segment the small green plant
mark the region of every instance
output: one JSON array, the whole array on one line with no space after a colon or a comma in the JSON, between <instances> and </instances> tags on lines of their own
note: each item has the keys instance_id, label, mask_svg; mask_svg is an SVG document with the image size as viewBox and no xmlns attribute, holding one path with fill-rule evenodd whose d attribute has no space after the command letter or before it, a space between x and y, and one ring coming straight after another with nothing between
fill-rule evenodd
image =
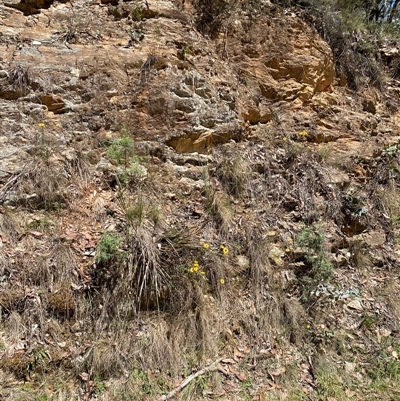
<instances>
[{"instance_id":1,"label":"small green plant","mask_svg":"<svg viewBox=\"0 0 400 401\"><path fill-rule=\"evenodd\" d=\"M243 399L247 401L248 399L248 401L252 400L252 397L250 393L250 390L253 386L251 379L247 379L245 380L240 382L241 392L242 396L243 394Z\"/></svg>"},{"instance_id":2,"label":"small green plant","mask_svg":"<svg viewBox=\"0 0 400 401\"><path fill-rule=\"evenodd\" d=\"M367 313L363 315L360 325L360 327L365 328L363 329L367 330L371 331L378 322L378 318L375 316L368 313Z\"/></svg>"},{"instance_id":3,"label":"small green plant","mask_svg":"<svg viewBox=\"0 0 400 401\"><path fill-rule=\"evenodd\" d=\"M134 141L128 136L125 131L122 138L115 139L108 148L107 151L108 156L112 158L116 163L123 166L126 171L133 163L137 163L138 159L135 154L134 145Z\"/></svg>"},{"instance_id":4,"label":"small green plant","mask_svg":"<svg viewBox=\"0 0 400 401\"><path fill-rule=\"evenodd\" d=\"M334 399L339 401L343 401L348 399L345 393L345 390L340 377L335 371L335 373L328 371L323 370L317 373L317 393L321 400L325 400Z\"/></svg>"},{"instance_id":5,"label":"small green plant","mask_svg":"<svg viewBox=\"0 0 400 401\"><path fill-rule=\"evenodd\" d=\"M101 394L105 391L107 386L106 385L104 381L103 381L100 380L95 382L95 388L94 392L96 395L100 395Z\"/></svg>"},{"instance_id":6,"label":"small green plant","mask_svg":"<svg viewBox=\"0 0 400 401\"><path fill-rule=\"evenodd\" d=\"M304 253L304 259L308 268L306 274L300 278L300 281L307 292L312 292L314 287L320 283L328 280L333 271L333 266L328 257L325 247L325 236L320 227L312 226L305 226L297 236L296 239L297 244L301 247Z\"/></svg>"},{"instance_id":7,"label":"small green plant","mask_svg":"<svg viewBox=\"0 0 400 401\"><path fill-rule=\"evenodd\" d=\"M121 240L120 236L116 233L108 232L109 233L104 233L97 245L96 252L96 263L105 263L109 261L115 257L117 253Z\"/></svg>"},{"instance_id":8,"label":"small green plant","mask_svg":"<svg viewBox=\"0 0 400 401\"><path fill-rule=\"evenodd\" d=\"M389 388L394 384L400 382L400 362L399 358L400 350L400 344L398 340L389 338L383 340L381 346L375 354L370 355L370 364L367 370L367 374L373 381L383 383Z\"/></svg>"},{"instance_id":9,"label":"small green plant","mask_svg":"<svg viewBox=\"0 0 400 401\"><path fill-rule=\"evenodd\" d=\"M31 221L27 224L27 228L33 230L45 231L47 229L53 226L53 223L48 216L44 216L43 218L39 219L35 219Z\"/></svg>"},{"instance_id":10,"label":"small green plant","mask_svg":"<svg viewBox=\"0 0 400 401\"><path fill-rule=\"evenodd\" d=\"M135 152L134 141L130 138L125 130L123 130L123 136L112 141L111 145L107 149L107 155L118 165L122 167L122 174L117 174L116 178L119 184L127 184L132 176L137 175L140 173L139 159Z\"/></svg>"},{"instance_id":11,"label":"small green plant","mask_svg":"<svg viewBox=\"0 0 400 401\"><path fill-rule=\"evenodd\" d=\"M46 401L48 400L48 396L44 394L42 395L38 395L40 396L35 397L35 401Z\"/></svg>"},{"instance_id":12,"label":"small green plant","mask_svg":"<svg viewBox=\"0 0 400 401\"><path fill-rule=\"evenodd\" d=\"M138 7L133 8L131 14L133 22L134 21L141 21L143 17L143 9L141 7L137 6Z\"/></svg>"}]
</instances>

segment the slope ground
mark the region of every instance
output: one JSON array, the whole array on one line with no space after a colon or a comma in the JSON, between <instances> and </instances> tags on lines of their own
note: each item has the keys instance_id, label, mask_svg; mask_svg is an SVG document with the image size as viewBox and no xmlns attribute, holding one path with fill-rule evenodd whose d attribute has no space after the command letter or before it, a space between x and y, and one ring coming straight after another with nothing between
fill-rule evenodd
<instances>
[{"instance_id":1,"label":"slope ground","mask_svg":"<svg viewBox=\"0 0 400 401\"><path fill-rule=\"evenodd\" d=\"M188 400L400 400L399 205L398 197L399 117L380 92L367 87L361 94L350 91L335 78L331 51L325 42L296 15L269 5L258 18L240 9L224 31L211 40L194 29L195 7L166 1L140 2L74 2L0 2L0 119L0 248L0 398L6 400L133 400L177 399ZM396 93L397 81L391 80L386 94Z\"/></svg>"}]
</instances>

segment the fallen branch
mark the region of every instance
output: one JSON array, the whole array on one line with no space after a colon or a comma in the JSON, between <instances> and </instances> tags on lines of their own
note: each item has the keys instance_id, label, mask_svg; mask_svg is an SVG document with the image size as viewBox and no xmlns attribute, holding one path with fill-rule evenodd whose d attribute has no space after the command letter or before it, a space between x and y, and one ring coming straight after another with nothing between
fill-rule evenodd
<instances>
[{"instance_id":1,"label":"fallen branch","mask_svg":"<svg viewBox=\"0 0 400 401\"><path fill-rule=\"evenodd\" d=\"M222 359L222 357L214 362L210 365L192 374L182 381L182 383L171 391L166 395L162 396L162 400L168 400L172 398L178 393L182 390L192 381L198 377L207 373L210 372L216 371L221 369L220 363Z\"/></svg>"}]
</instances>

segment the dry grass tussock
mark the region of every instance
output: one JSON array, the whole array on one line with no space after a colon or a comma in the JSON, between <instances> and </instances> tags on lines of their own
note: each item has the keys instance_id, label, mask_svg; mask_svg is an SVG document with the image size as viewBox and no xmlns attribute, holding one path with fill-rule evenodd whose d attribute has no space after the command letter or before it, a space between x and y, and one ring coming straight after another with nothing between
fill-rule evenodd
<instances>
[{"instance_id":1,"label":"dry grass tussock","mask_svg":"<svg viewBox=\"0 0 400 401\"><path fill-rule=\"evenodd\" d=\"M250 262L249 271L251 291L256 303L257 307L262 303L265 298L268 287L273 288L269 282L272 278L272 273L268 258L269 246L268 242L258 234L250 227L247 228L247 252Z\"/></svg>"},{"instance_id":2,"label":"dry grass tussock","mask_svg":"<svg viewBox=\"0 0 400 401\"><path fill-rule=\"evenodd\" d=\"M13 211L8 209L5 207L0 210L0 232L5 236L7 240L13 243L17 240L20 235L22 231L20 222L18 220L16 215Z\"/></svg>"},{"instance_id":3,"label":"dry grass tussock","mask_svg":"<svg viewBox=\"0 0 400 401\"><path fill-rule=\"evenodd\" d=\"M133 358L129 356L128 352L129 350L127 346L130 342L128 337L120 338L113 338L114 341L108 341L99 340L90 347L84 356L82 367L78 364L76 367L78 372L81 371L85 371L89 373L90 377L97 378L107 379L113 376L120 375L124 369L130 369L131 367L126 361L130 359L129 363L132 363Z\"/></svg>"},{"instance_id":4,"label":"dry grass tussock","mask_svg":"<svg viewBox=\"0 0 400 401\"><path fill-rule=\"evenodd\" d=\"M244 197L249 195L251 190L250 187L252 181L250 163L246 156L237 149L227 146L221 148L221 155L214 151L214 158L220 161L215 170L215 176L216 176L227 193L236 197Z\"/></svg>"},{"instance_id":5,"label":"dry grass tussock","mask_svg":"<svg viewBox=\"0 0 400 401\"><path fill-rule=\"evenodd\" d=\"M15 185L15 191L18 197L18 203L25 204L28 208L41 209L57 209L65 206L69 203L68 180L68 175L64 167L57 162L49 159L47 160L41 157L34 157L32 161L26 166L23 173Z\"/></svg>"},{"instance_id":6,"label":"dry grass tussock","mask_svg":"<svg viewBox=\"0 0 400 401\"><path fill-rule=\"evenodd\" d=\"M104 296L109 300L107 306L111 315L125 316L142 307L150 309L156 305L158 309L160 296L166 285L167 274L162 268L160 262L160 250L154 240L152 231L143 225L136 227L129 227L124 237L116 233L108 233L104 234L97 247L96 265L94 275L94 284L96 288L100 289Z\"/></svg>"}]
</instances>

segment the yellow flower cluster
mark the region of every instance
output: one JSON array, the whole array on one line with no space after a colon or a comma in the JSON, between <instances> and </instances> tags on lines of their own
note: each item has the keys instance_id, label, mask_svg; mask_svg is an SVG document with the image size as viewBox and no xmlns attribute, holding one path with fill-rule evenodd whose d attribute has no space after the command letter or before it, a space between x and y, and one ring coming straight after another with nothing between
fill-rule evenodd
<instances>
[{"instance_id":1,"label":"yellow flower cluster","mask_svg":"<svg viewBox=\"0 0 400 401\"><path fill-rule=\"evenodd\" d=\"M41 128L42 128L46 125L42 122L37 125Z\"/></svg>"},{"instance_id":2,"label":"yellow flower cluster","mask_svg":"<svg viewBox=\"0 0 400 401\"><path fill-rule=\"evenodd\" d=\"M223 245L220 245L220 248L223 255L227 255L229 251L228 248Z\"/></svg>"},{"instance_id":3,"label":"yellow flower cluster","mask_svg":"<svg viewBox=\"0 0 400 401\"><path fill-rule=\"evenodd\" d=\"M227 255L229 252L228 248L226 247L222 244L220 245L220 249L223 255ZM203 243L203 248L207 250L211 249L210 248L210 244L208 243Z\"/></svg>"},{"instance_id":4,"label":"yellow flower cluster","mask_svg":"<svg viewBox=\"0 0 400 401\"><path fill-rule=\"evenodd\" d=\"M206 275L205 271L199 269L199 262L196 260L195 260L189 270L190 273L200 273L200 275L204 276Z\"/></svg>"},{"instance_id":5,"label":"yellow flower cluster","mask_svg":"<svg viewBox=\"0 0 400 401\"><path fill-rule=\"evenodd\" d=\"M190 273L196 273L199 269L199 265L198 261L195 260L193 263L192 267L189 269Z\"/></svg>"},{"instance_id":6,"label":"yellow flower cluster","mask_svg":"<svg viewBox=\"0 0 400 401\"><path fill-rule=\"evenodd\" d=\"M307 137L308 135L307 131L304 130L300 132L299 133L298 135L302 137Z\"/></svg>"}]
</instances>

